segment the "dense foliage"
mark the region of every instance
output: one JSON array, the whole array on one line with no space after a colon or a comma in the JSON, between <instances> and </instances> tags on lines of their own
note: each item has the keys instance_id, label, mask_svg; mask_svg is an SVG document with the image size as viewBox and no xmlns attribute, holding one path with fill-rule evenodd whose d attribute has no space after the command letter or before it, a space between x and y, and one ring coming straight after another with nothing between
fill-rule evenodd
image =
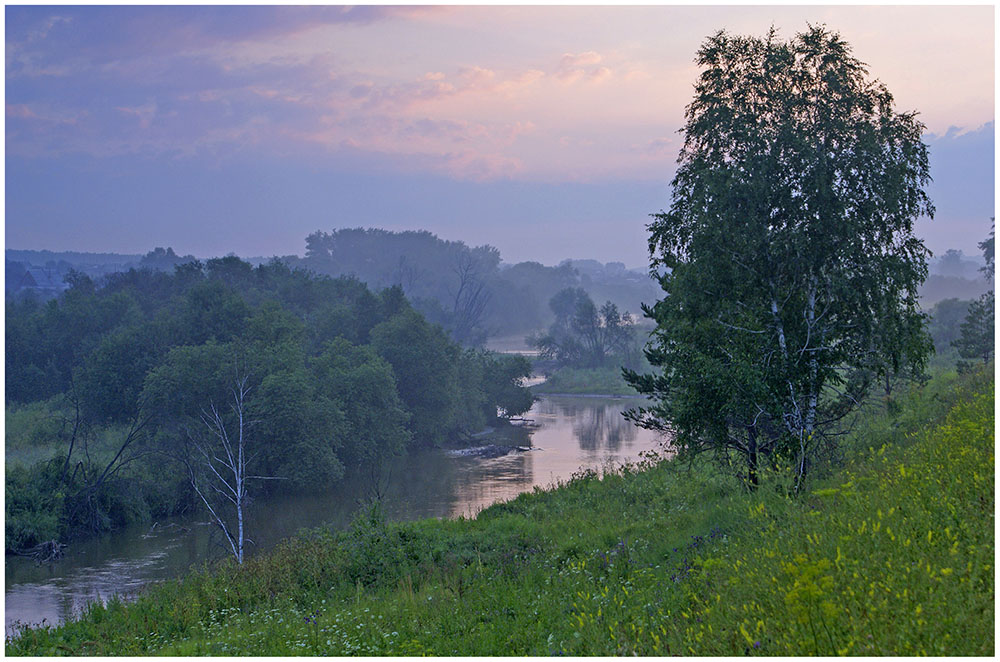
<instances>
[{"instance_id":1,"label":"dense foliage","mask_svg":"<svg viewBox=\"0 0 1000 662\"><path fill-rule=\"evenodd\" d=\"M398 286L374 293L356 279L319 277L276 261L255 267L234 257L179 264L172 273L144 269L112 274L100 285L81 273L70 273L68 291L43 305L31 300L8 302L6 312L6 364L8 416L27 406L45 409L40 418L59 422L46 428L48 437L21 446L49 447L48 457L7 473L7 549L16 549L73 532L106 530L124 521L167 513L193 501L179 465L205 429L203 417L214 406L227 417L234 375L247 376L247 410L250 451L255 459L254 473L283 480L268 483L267 489L320 489L351 471L414 447L438 444L477 431L499 415L516 416L531 407L531 395L519 385L531 370L526 358L463 349L414 310Z\"/></svg>"},{"instance_id":2,"label":"dense foliage","mask_svg":"<svg viewBox=\"0 0 1000 662\"><path fill-rule=\"evenodd\" d=\"M846 441L850 463L811 485L804 498L787 499L788 477L765 473L761 488L750 495L699 458L690 465L669 461L579 477L552 491L530 493L482 512L476 520L432 520L401 524L384 523L376 510L359 517L347 532L309 531L239 568L231 563L151 587L132 604L94 605L76 622L27 630L7 643L7 655L536 655L899 655L994 655L994 432L992 369L958 378L953 371L923 385L911 384L897 413L872 412Z\"/></svg>"},{"instance_id":3,"label":"dense foliage","mask_svg":"<svg viewBox=\"0 0 1000 662\"><path fill-rule=\"evenodd\" d=\"M990 236L979 244L986 264L982 269L986 278L990 283L991 289L975 301L970 304L967 315L960 328L960 335L952 342L963 359L981 360L986 364L995 354L995 292L992 286L995 274L995 233L991 231ZM967 370L969 363L962 361L960 367Z\"/></svg>"},{"instance_id":4,"label":"dense foliage","mask_svg":"<svg viewBox=\"0 0 1000 662\"><path fill-rule=\"evenodd\" d=\"M599 308L582 288L567 288L557 293L548 303L556 319L546 332L527 337L527 344L539 350L541 359L553 361L559 367L567 366L577 368L598 368L607 366L636 368L640 353L637 346L634 320L628 312L620 312L614 302L608 301Z\"/></svg>"},{"instance_id":5,"label":"dense foliage","mask_svg":"<svg viewBox=\"0 0 1000 662\"><path fill-rule=\"evenodd\" d=\"M759 463L787 464L801 480L818 450L830 446L841 430L839 422L859 404L872 384L909 372L920 372L930 348L916 292L927 273L927 250L913 231L914 219L934 211L923 189L930 179L927 152L915 113L896 113L890 91L873 80L838 35L816 26L784 43L771 31L765 38L737 37L721 32L707 40L696 56L702 71L687 116L670 210L656 215L649 227L653 268L666 268L660 282L667 296L646 312L658 325L646 354L658 373L627 376L636 389L657 399L654 407L634 412L637 423L674 433L676 447L693 452L709 449L742 457L749 482L755 482Z\"/></svg>"},{"instance_id":6,"label":"dense foliage","mask_svg":"<svg viewBox=\"0 0 1000 662\"><path fill-rule=\"evenodd\" d=\"M553 319L546 303L558 292L566 288L581 287L600 300L609 299L625 309L638 310L641 301L653 301L657 288L644 274L628 271L622 263L601 264L593 260L565 261L556 267L548 267L536 262L523 262L512 265L502 264L498 250L490 246L471 247L460 241L445 241L429 232L394 232L378 229L355 228L313 233L306 240L306 255L301 264L317 272L332 275L352 275L374 287L400 286L418 310L430 320L443 326L461 344L471 346L482 344L487 337L529 333L542 328Z\"/></svg>"}]
</instances>

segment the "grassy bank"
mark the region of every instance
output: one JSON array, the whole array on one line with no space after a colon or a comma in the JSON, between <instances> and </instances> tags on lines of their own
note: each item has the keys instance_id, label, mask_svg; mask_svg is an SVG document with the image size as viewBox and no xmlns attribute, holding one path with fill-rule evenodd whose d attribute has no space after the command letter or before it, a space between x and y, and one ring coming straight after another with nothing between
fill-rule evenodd
<instances>
[{"instance_id":1,"label":"grassy bank","mask_svg":"<svg viewBox=\"0 0 1000 662\"><path fill-rule=\"evenodd\" d=\"M751 495L708 465L664 462L597 475L583 474L552 492L534 492L484 511L477 519L387 524L374 511L343 533L312 531L239 568L229 563L151 588L134 603L92 607L79 622L27 631L7 645L7 654L491 655L684 654L719 655L889 654L992 655L994 648L994 484L992 372L959 379L947 374L905 397L900 414L866 420L849 439L847 465L812 483L805 498L785 499L772 481Z\"/></svg>"},{"instance_id":2,"label":"grassy bank","mask_svg":"<svg viewBox=\"0 0 1000 662\"><path fill-rule=\"evenodd\" d=\"M551 374L545 382L531 387L532 392L538 394L589 394L612 395L637 395L636 391L626 384L621 375L621 368L615 367L586 369L578 368L563 367Z\"/></svg>"}]
</instances>

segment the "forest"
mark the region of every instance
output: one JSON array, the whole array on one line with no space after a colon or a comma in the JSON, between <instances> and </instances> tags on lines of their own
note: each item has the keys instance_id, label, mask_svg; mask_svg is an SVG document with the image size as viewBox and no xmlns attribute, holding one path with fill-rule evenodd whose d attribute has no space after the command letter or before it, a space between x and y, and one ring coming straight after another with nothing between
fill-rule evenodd
<instances>
[{"instance_id":1,"label":"forest","mask_svg":"<svg viewBox=\"0 0 1000 662\"><path fill-rule=\"evenodd\" d=\"M483 346L489 338L525 336L543 329L555 319L548 303L555 294L566 288L581 288L597 301L611 300L623 311L638 312L642 303L655 301L658 289L643 269L627 269L622 262L601 263L595 260L565 259L554 267L535 262L504 263L498 250L488 245L472 247L461 241L447 241L426 230L396 232L375 228L341 228L328 232L316 231L305 239L305 256L289 255L277 258L292 269L305 269L321 275L354 277L376 291L398 285L416 310L431 322L441 325L457 343L467 346ZM65 287L64 278L74 269L95 279L132 268L171 272L177 266L195 259L193 255L179 255L171 248L158 247L144 255L97 254L7 250L6 260L7 299L52 297ZM275 258L243 257L252 265L266 264Z\"/></svg>"},{"instance_id":2,"label":"forest","mask_svg":"<svg viewBox=\"0 0 1000 662\"><path fill-rule=\"evenodd\" d=\"M262 493L285 490L322 490L352 471L376 471L381 461L416 447L458 442L500 417L518 416L531 406L533 396L520 384L532 369L526 358L461 347L414 309L398 286L375 292L356 279L318 276L276 261L254 267L235 256L178 264L172 273L142 268L111 274L98 282L73 271L67 291L43 304L28 298L6 306L7 454L6 549L23 550L41 542L94 533L190 509L196 502L196 482L188 469L204 441L206 412L221 412L219 423L229 425L234 384L244 381L249 454L254 457L252 474L269 478L253 488Z\"/></svg>"},{"instance_id":3,"label":"forest","mask_svg":"<svg viewBox=\"0 0 1000 662\"><path fill-rule=\"evenodd\" d=\"M592 260L565 260L553 268L536 262L502 263L499 251L489 245L470 247L460 241L445 241L426 231L391 232L377 229L345 229L313 233L306 239L306 255L300 262L318 273L353 275L375 287L398 285L428 319L445 327L457 342L467 345L482 345L489 337L533 334L554 320L548 304L552 297L565 288L582 287L598 301L612 300L622 309L638 312L641 304L656 299L656 287L643 270L627 270L622 262L605 264Z\"/></svg>"}]
</instances>

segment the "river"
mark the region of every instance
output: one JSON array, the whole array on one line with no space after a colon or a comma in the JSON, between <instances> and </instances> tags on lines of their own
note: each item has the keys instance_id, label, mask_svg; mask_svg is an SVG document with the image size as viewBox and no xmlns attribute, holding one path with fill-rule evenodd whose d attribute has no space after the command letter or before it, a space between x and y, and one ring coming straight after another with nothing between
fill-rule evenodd
<instances>
[{"instance_id":1,"label":"river","mask_svg":"<svg viewBox=\"0 0 1000 662\"><path fill-rule=\"evenodd\" d=\"M660 449L661 437L656 433L634 427L623 419L621 412L638 402L630 399L569 396L542 396L525 416L532 423L514 432L516 442L532 449L490 459L436 449L418 452L399 459L390 469L383 501L387 516L395 521L436 517L471 517L495 502L508 500L523 492L567 480L582 468L596 468L637 460L641 451ZM63 561L42 566L26 558L7 557L5 565L5 622L8 635L14 622L55 624L79 612L87 603L117 594L128 596L150 582L181 576L190 566L225 553L219 537L200 514L160 521L155 526L124 529L99 538L71 544ZM371 495L371 477L350 476L327 493L266 499L252 505L249 529L259 551L267 549L302 528L324 525L345 526L363 501Z\"/></svg>"}]
</instances>

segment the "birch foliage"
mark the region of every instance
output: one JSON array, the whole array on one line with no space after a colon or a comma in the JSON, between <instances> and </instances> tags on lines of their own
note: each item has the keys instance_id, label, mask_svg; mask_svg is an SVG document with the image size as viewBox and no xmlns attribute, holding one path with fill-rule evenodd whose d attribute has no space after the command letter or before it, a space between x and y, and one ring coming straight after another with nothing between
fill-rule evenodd
<instances>
[{"instance_id":1,"label":"birch foliage","mask_svg":"<svg viewBox=\"0 0 1000 662\"><path fill-rule=\"evenodd\" d=\"M872 79L838 34L812 27L788 41L779 41L774 29L762 38L733 36L721 31L707 40L696 55L701 71L682 131L684 137L669 210L655 215L649 225L651 262L666 296L645 312L658 323L646 351L656 374L625 374L638 390L653 397L654 405L630 413L640 425L672 431L679 450L735 452L744 458L753 484L760 459L786 457L800 480L820 442L835 432L842 417L853 409L874 379L922 364L930 348L918 307L917 288L926 276L928 252L913 231L914 219L934 212L923 187L929 182L927 150L916 113L897 112L887 87Z\"/></svg>"}]
</instances>

